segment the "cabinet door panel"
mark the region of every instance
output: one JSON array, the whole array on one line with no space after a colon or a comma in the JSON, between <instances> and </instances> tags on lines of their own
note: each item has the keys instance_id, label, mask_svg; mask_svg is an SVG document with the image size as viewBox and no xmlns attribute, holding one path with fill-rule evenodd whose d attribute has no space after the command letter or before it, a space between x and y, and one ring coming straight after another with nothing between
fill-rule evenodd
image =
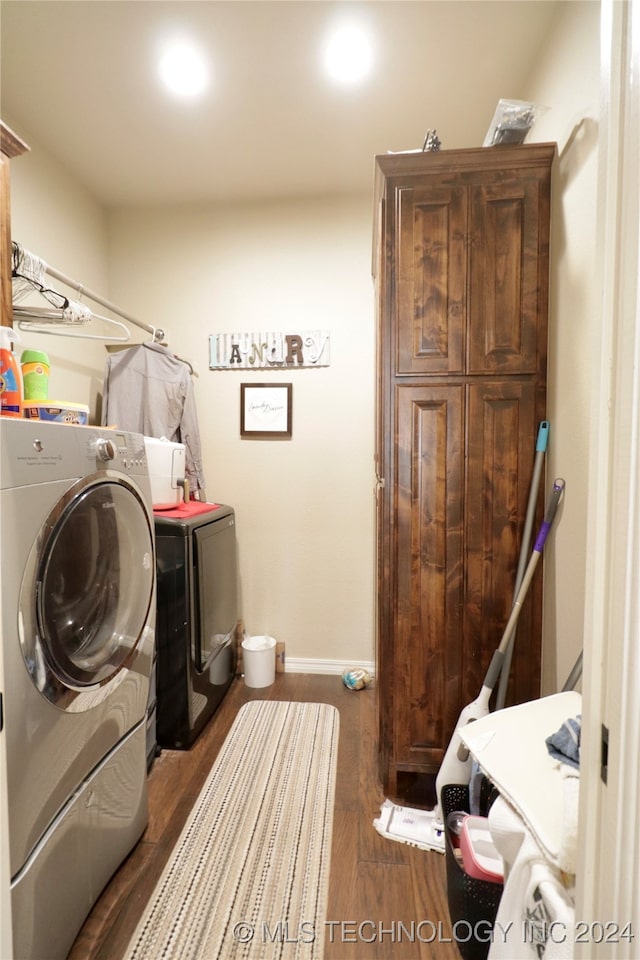
<instances>
[{"instance_id":1,"label":"cabinet door panel","mask_svg":"<svg viewBox=\"0 0 640 960\"><path fill-rule=\"evenodd\" d=\"M466 224L467 190L461 186L439 186L430 184L428 188L402 186L396 192L397 237L395 271L397 290L396 308L397 354L397 374L460 372L463 365L463 336L466 293Z\"/></svg>"},{"instance_id":2,"label":"cabinet door panel","mask_svg":"<svg viewBox=\"0 0 640 960\"><path fill-rule=\"evenodd\" d=\"M532 374L536 372L541 361L537 354L539 313L547 314L546 264L542 265L539 244L540 185L535 177L521 178L494 185L476 185L471 188L471 226L468 352L468 373L489 372Z\"/></svg>"},{"instance_id":3,"label":"cabinet door panel","mask_svg":"<svg viewBox=\"0 0 640 960\"><path fill-rule=\"evenodd\" d=\"M512 607L514 586L535 453L533 440L536 434L535 388L532 383L515 381L475 384L468 387L468 421L471 426L468 436L468 457L465 495L466 565L464 679L465 694L471 699L479 692L489 662L499 643ZM539 658L529 656L532 640L532 595L539 597L541 582L537 577L522 609L515 643L532 673L520 679L522 699L530 699L538 690Z\"/></svg>"},{"instance_id":4,"label":"cabinet door panel","mask_svg":"<svg viewBox=\"0 0 640 960\"><path fill-rule=\"evenodd\" d=\"M396 717L394 750L395 760L409 770L412 764L437 770L443 755L443 746L453 704L457 704L459 696L462 584L462 554L463 386L409 387L397 387L397 503L395 644L393 676Z\"/></svg>"}]
</instances>

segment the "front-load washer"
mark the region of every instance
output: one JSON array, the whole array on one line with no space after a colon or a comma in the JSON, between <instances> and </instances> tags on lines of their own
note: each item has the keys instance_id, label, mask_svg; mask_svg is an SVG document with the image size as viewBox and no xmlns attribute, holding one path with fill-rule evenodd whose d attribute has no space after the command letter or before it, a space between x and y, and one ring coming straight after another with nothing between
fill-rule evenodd
<instances>
[{"instance_id":1,"label":"front-load washer","mask_svg":"<svg viewBox=\"0 0 640 960\"><path fill-rule=\"evenodd\" d=\"M5 819L9 837L8 872L2 854L3 880L8 873L13 956L22 960L65 958L78 931L109 878L138 841L147 823L146 762L146 713L154 645L155 605L154 525L143 436L110 429L1 418L0 423L0 477L2 713Z\"/></svg>"}]
</instances>

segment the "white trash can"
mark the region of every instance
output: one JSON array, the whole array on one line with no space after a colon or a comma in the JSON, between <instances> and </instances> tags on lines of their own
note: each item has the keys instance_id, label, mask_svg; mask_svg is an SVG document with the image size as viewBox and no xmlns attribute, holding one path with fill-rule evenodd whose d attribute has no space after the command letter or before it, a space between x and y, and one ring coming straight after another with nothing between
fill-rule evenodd
<instances>
[{"instance_id":1,"label":"white trash can","mask_svg":"<svg viewBox=\"0 0 640 960\"><path fill-rule=\"evenodd\" d=\"M245 638L242 642L245 685L249 687L258 688L270 686L275 680L275 656L276 640L268 636L255 636Z\"/></svg>"}]
</instances>

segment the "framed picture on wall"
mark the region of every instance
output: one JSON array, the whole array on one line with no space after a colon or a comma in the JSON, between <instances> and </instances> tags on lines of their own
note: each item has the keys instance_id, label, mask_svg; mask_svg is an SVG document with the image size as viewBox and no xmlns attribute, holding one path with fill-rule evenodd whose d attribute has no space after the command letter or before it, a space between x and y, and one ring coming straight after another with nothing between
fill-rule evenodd
<instances>
[{"instance_id":1,"label":"framed picture on wall","mask_svg":"<svg viewBox=\"0 0 640 960\"><path fill-rule=\"evenodd\" d=\"M290 438L292 434L292 383L242 383L241 388L241 414L240 427L241 437L250 438Z\"/></svg>"}]
</instances>

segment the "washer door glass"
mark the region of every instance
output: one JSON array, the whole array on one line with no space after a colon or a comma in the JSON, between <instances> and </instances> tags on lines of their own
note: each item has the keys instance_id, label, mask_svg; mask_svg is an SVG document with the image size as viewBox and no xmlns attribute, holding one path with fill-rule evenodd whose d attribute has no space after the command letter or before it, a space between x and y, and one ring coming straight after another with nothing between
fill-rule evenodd
<instances>
[{"instance_id":1,"label":"washer door glass","mask_svg":"<svg viewBox=\"0 0 640 960\"><path fill-rule=\"evenodd\" d=\"M36 612L39 634L51 669L65 685L84 686L105 682L122 667L135 649L145 625L153 593L153 540L145 509L133 488L122 483L109 481L95 484L71 501L58 520L41 556L36 587Z\"/></svg>"}]
</instances>

